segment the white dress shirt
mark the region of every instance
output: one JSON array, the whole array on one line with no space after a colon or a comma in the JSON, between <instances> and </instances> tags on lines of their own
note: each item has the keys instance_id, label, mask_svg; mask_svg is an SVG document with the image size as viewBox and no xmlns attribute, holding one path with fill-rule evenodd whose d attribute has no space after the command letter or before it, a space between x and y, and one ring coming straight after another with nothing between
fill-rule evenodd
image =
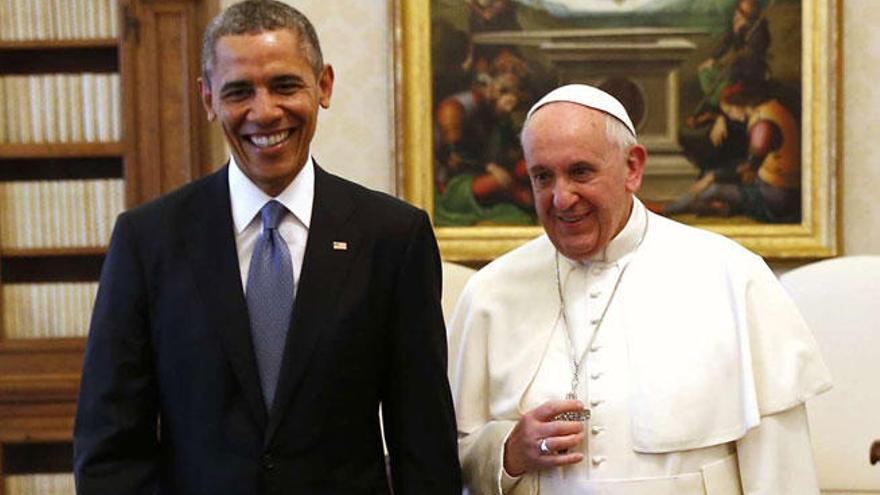
<instances>
[{"instance_id":1,"label":"white dress shirt","mask_svg":"<svg viewBox=\"0 0 880 495\"><path fill-rule=\"evenodd\" d=\"M228 172L232 213L235 229L235 236L242 286L246 290L249 267L255 244L262 231L262 220L259 212L266 203L273 199L283 204L291 214L285 215L279 224L278 231L287 244L291 256L294 280L294 296L298 290L300 277L308 235L313 205L315 174L312 156L310 154L306 163L291 183L275 198L270 197L249 179L240 169L234 157L230 157L229 174Z\"/></svg>"}]
</instances>

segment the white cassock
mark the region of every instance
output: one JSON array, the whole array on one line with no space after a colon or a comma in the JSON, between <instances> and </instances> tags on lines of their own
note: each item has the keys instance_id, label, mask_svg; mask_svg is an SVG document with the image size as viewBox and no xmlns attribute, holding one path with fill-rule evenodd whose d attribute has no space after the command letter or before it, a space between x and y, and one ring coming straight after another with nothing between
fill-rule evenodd
<instances>
[{"instance_id":1,"label":"white cassock","mask_svg":"<svg viewBox=\"0 0 880 495\"><path fill-rule=\"evenodd\" d=\"M560 256L559 265L568 322L578 356L587 351L577 396L590 407L593 417L586 422L586 440L576 448L586 454L584 462L511 479L502 472L503 443L520 415L551 399L563 399L570 388L573 365L556 283L556 250L545 235L495 260L471 278L456 307L449 329L449 370L458 421L460 457L469 494L554 494L653 495L804 494L819 493L803 401L830 388L830 379L813 337L791 300L762 259L722 236L679 224L647 211L637 199L626 226L596 259L581 264ZM613 287L627 264L615 295Z\"/></svg>"}]
</instances>

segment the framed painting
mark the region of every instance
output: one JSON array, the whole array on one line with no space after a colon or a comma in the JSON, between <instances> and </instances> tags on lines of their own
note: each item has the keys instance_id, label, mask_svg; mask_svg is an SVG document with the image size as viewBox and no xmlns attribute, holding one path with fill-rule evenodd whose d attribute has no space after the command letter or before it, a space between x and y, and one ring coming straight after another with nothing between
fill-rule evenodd
<instances>
[{"instance_id":1,"label":"framed painting","mask_svg":"<svg viewBox=\"0 0 880 495\"><path fill-rule=\"evenodd\" d=\"M600 86L623 102L649 154L640 199L652 210L688 224L718 232L771 259L805 259L835 256L839 245L837 221L841 64L839 0L470 0L394 0L398 187L405 199L430 212L444 259L475 262L487 261L539 235L519 136L528 108L552 87L578 82Z\"/></svg>"}]
</instances>

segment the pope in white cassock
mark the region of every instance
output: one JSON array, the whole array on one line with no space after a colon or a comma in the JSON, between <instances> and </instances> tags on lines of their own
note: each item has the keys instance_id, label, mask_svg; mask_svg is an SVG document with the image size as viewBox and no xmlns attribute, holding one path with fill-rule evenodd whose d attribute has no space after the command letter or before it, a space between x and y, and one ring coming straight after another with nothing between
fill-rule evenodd
<instances>
[{"instance_id":1,"label":"pope in white cassock","mask_svg":"<svg viewBox=\"0 0 880 495\"><path fill-rule=\"evenodd\" d=\"M457 413L460 457L470 494L568 494L639 495L818 494L804 401L830 388L830 379L813 337L794 305L762 259L722 236L685 226L651 213L633 195L641 184L647 150L636 142L635 130L620 102L590 85L568 85L550 92L530 110L523 132L523 146L534 192L536 211L546 234L493 261L469 280L450 323L450 376Z\"/></svg>"}]
</instances>

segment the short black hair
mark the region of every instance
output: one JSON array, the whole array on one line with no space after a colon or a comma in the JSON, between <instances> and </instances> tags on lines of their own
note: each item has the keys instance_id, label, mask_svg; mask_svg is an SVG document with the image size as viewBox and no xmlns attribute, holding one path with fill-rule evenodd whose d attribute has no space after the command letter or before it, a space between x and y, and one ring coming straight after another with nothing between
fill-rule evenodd
<instances>
[{"instance_id":1,"label":"short black hair","mask_svg":"<svg viewBox=\"0 0 880 495\"><path fill-rule=\"evenodd\" d=\"M209 24L203 37L201 63L203 79L210 81L211 70L214 68L216 43L222 36L248 34L256 34L266 31L287 29L297 34L305 55L311 65L316 77L320 76L324 63L319 41L315 29L306 16L291 6L277 0L246 0L229 7L216 16Z\"/></svg>"}]
</instances>

